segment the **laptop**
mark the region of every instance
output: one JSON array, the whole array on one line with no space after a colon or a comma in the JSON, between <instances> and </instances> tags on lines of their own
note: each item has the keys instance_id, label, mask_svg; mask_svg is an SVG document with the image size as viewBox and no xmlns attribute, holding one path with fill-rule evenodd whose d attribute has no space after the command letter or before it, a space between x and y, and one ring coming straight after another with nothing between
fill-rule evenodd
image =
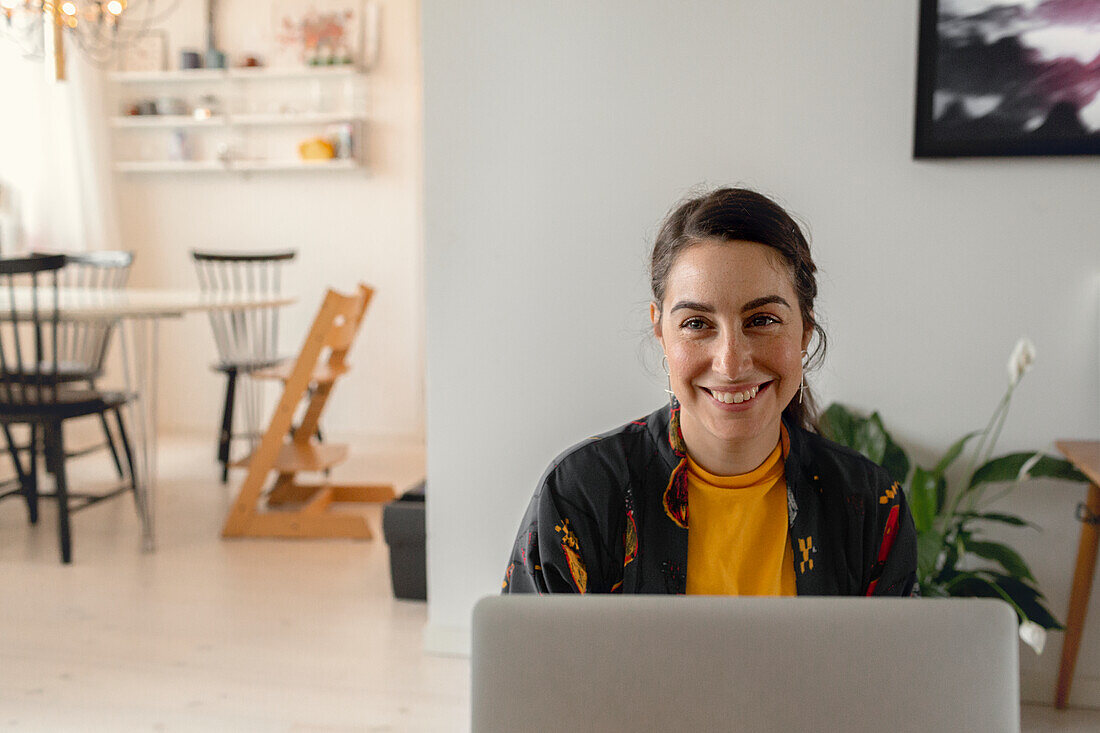
<instances>
[{"instance_id":1,"label":"laptop","mask_svg":"<svg viewBox=\"0 0 1100 733\"><path fill-rule=\"evenodd\" d=\"M484 598L474 608L472 630L472 730L476 733L531 731L747 731L759 732L864 731L981 731L1014 733L1020 731L1017 619L1010 606L998 600L805 597L781 598L654 596L506 596Z\"/></svg>"}]
</instances>

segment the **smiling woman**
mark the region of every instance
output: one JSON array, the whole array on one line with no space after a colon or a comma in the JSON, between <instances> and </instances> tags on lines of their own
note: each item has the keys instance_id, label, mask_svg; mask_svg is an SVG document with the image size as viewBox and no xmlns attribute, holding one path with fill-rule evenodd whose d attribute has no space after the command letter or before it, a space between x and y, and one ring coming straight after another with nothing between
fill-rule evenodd
<instances>
[{"instance_id":1,"label":"smiling woman","mask_svg":"<svg viewBox=\"0 0 1100 733\"><path fill-rule=\"evenodd\" d=\"M720 189L679 204L662 225L651 256L651 321L668 377L669 404L646 417L576 445L557 457L543 476L521 524L505 576L504 592L568 592L679 593L724 595L915 595L916 536L904 494L880 466L817 435L813 401L805 385L804 370L824 354L825 335L815 320L816 271L805 236L789 214L769 198L745 189Z\"/></svg>"},{"instance_id":2,"label":"smiling woman","mask_svg":"<svg viewBox=\"0 0 1100 733\"><path fill-rule=\"evenodd\" d=\"M682 252L668 274L664 305L650 304L654 332L665 353L671 387L681 405L681 428L693 459L712 473L743 474L758 466L779 442L781 414L802 384L802 357L813 330L803 322L790 278L776 249L751 242L730 243L708 239Z\"/></svg>"}]
</instances>

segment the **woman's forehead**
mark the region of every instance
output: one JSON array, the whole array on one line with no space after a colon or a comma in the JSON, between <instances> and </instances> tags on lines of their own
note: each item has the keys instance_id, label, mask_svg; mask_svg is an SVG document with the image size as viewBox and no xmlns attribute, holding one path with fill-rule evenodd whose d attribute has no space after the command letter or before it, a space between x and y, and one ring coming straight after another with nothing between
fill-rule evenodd
<instances>
[{"instance_id":1,"label":"woman's forehead","mask_svg":"<svg viewBox=\"0 0 1100 733\"><path fill-rule=\"evenodd\" d=\"M671 267L666 285L666 301L689 295L694 297L707 296L713 299L749 300L762 295L776 294L786 296L794 296L794 290L789 270L783 257L776 249L759 243L738 241L734 242L708 240L692 246L679 254Z\"/></svg>"}]
</instances>

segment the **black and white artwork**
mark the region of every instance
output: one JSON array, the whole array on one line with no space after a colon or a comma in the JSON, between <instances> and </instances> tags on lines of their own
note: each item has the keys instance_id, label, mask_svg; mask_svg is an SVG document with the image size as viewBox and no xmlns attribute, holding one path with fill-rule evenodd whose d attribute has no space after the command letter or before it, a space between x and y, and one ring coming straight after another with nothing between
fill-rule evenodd
<instances>
[{"instance_id":1,"label":"black and white artwork","mask_svg":"<svg viewBox=\"0 0 1100 733\"><path fill-rule=\"evenodd\" d=\"M922 0L914 157L1100 154L1100 0Z\"/></svg>"}]
</instances>

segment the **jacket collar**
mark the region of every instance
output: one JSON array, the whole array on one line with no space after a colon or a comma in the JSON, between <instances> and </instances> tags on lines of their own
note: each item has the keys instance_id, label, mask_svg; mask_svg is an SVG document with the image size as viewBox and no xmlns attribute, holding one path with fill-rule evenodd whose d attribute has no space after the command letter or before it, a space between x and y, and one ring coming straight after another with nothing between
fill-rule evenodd
<instances>
[{"instance_id":1,"label":"jacket collar","mask_svg":"<svg viewBox=\"0 0 1100 733\"><path fill-rule=\"evenodd\" d=\"M673 470L687 454L686 449L679 426L679 403L673 398L670 404L664 406L651 414L646 421L647 429L660 457L669 471Z\"/></svg>"},{"instance_id":2,"label":"jacket collar","mask_svg":"<svg viewBox=\"0 0 1100 733\"><path fill-rule=\"evenodd\" d=\"M661 456L670 468L675 467L688 454L680 426L680 404L673 398L670 404L652 413L647 421L647 426ZM796 424L784 413L781 418L789 441L784 459L789 475L791 467L798 466L801 470L803 461L805 442L805 430Z\"/></svg>"},{"instance_id":3,"label":"jacket collar","mask_svg":"<svg viewBox=\"0 0 1100 733\"><path fill-rule=\"evenodd\" d=\"M647 421L647 426L653 438L660 456L671 476L666 491L665 507L669 504L668 491L675 492L679 484L675 480L687 453L680 426L680 404L673 398L670 404L652 413ZM788 445L784 460L788 505L788 526L793 526L799 510L799 500L806 488L804 473L806 431L785 414L781 417L788 439ZM677 520L670 513L670 519ZM687 526L685 521L681 526Z\"/></svg>"}]
</instances>

